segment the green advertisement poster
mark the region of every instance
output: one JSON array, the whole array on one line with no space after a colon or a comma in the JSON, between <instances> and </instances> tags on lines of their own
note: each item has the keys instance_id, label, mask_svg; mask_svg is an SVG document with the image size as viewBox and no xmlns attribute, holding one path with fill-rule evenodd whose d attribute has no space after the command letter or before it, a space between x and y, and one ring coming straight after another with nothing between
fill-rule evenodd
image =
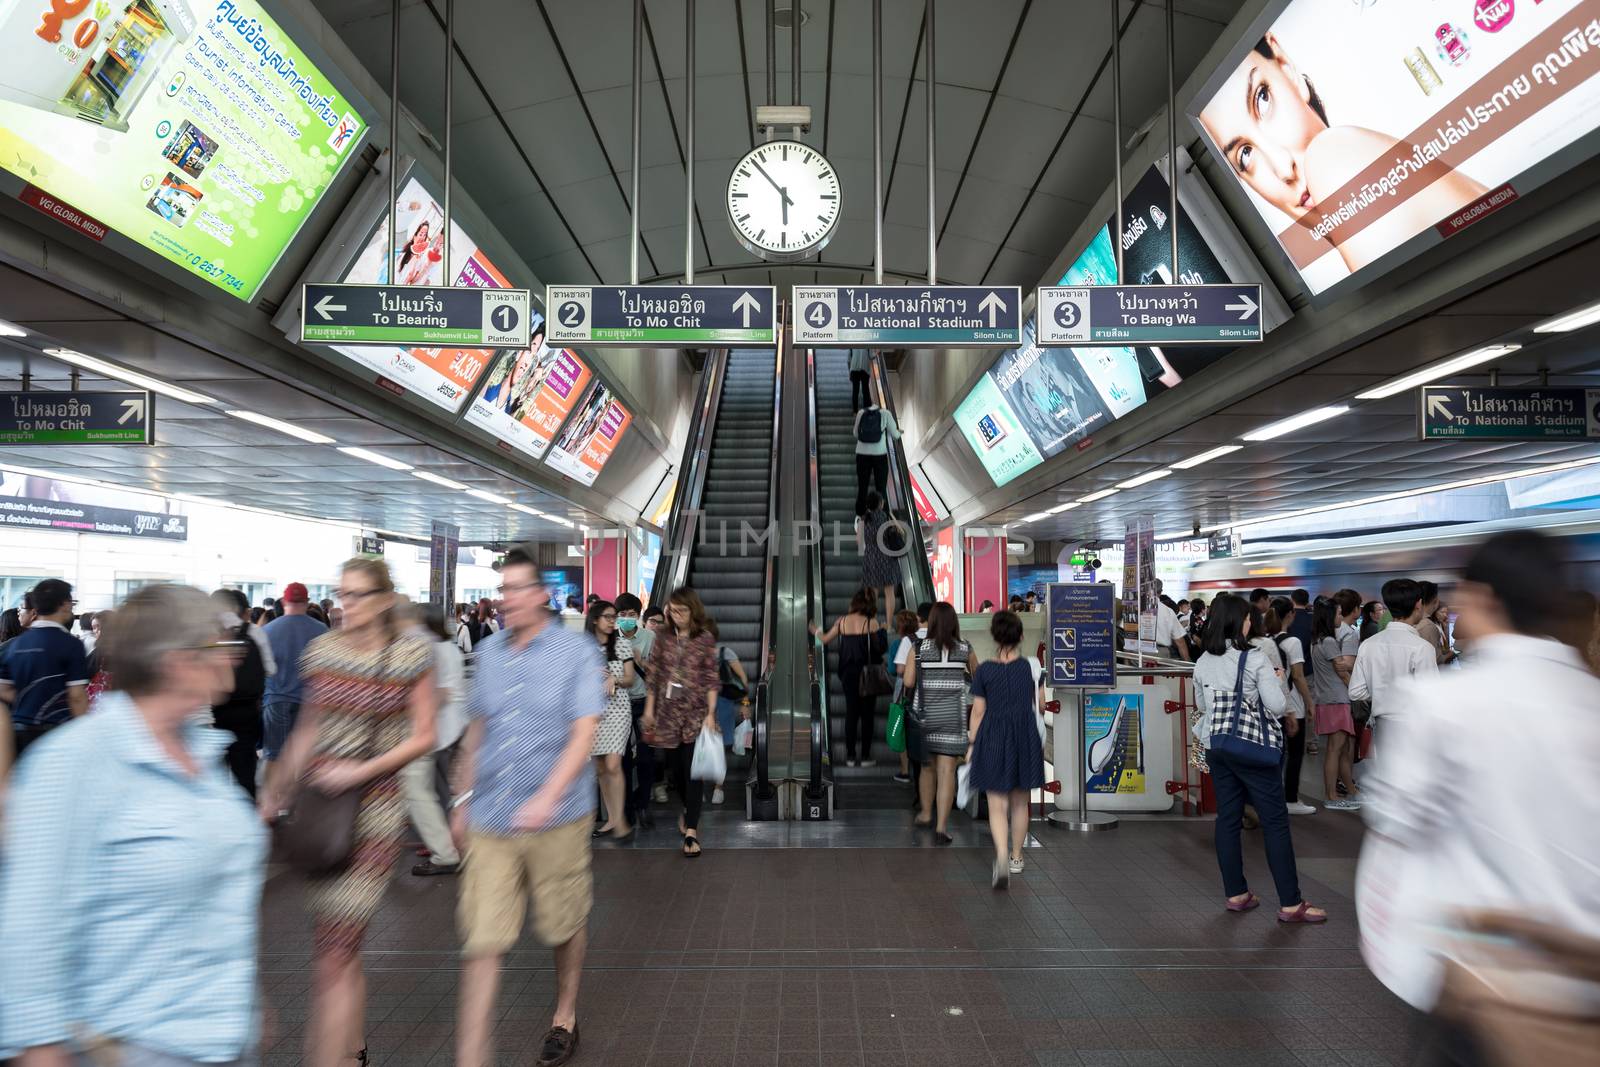
<instances>
[{"instance_id":1,"label":"green advertisement poster","mask_svg":"<svg viewBox=\"0 0 1600 1067\"><path fill-rule=\"evenodd\" d=\"M957 425L972 447L996 486L1002 486L1014 478L1042 462L1042 458L990 374L985 373L954 414Z\"/></svg>"},{"instance_id":2,"label":"green advertisement poster","mask_svg":"<svg viewBox=\"0 0 1600 1067\"><path fill-rule=\"evenodd\" d=\"M0 0L0 165L28 183L24 199L92 234L105 226L236 297L250 301L361 139L366 123L256 2L242 0Z\"/></svg>"}]
</instances>

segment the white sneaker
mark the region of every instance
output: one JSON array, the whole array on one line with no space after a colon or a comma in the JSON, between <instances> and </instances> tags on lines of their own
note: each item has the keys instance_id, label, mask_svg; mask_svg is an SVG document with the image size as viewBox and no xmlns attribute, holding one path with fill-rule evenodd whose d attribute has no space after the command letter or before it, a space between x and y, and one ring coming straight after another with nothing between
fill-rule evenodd
<instances>
[{"instance_id":1,"label":"white sneaker","mask_svg":"<svg viewBox=\"0 0 1600 1067\"><path fill-rule=\"evenodd\" d=\"M719 787L714 789L711 799L711 804L718 805L724 803L725 795L723 789Z\"/></svg>"},{"instance_id":2,"label":"white sneaker","mask_svg":"<svg viewBox=\"0 0 1600 1067\"><path fill-rule=\"evenodd\" d=\"M1287 812L1292 815L1307 815L1315 813L1317 810L1314 806L1301 802L1291 802L1286 805Z\"/></svg>"},{"instance_id":3,"label":"white sneaker","mask_svg":"<svg viewBox=\"0 0 1600 1067\"><path fill-rule=\"evenodd\" d=\"M668 799L667 786L663 783L658 783L653 787L652 794L653 803L666 803Z\"/></svg>"},{"instance_id":4,"label":"white sneaker","mask_svg":"<svg viewBox=\"0 0 1600 1067\"><path fill-rule=\"evenodd\" d=\"M1361 801L1357 800L1351 800L1347 798L1337 798L1325 802L1325 806L1328 810L1343 811L1358 811L1362 809L1363 805Z\"/></svg>"},{"instance_id":5,"label":"white sneaker","mask_svg":"<svg viewBox=\"0 0 1600 1067\"><path fill-rule=\"evenodd\" d=\"M1011 859L1009 862L1009 873L1013 875L1018 875L1023 873L1025 864L1023 859Z\"/></svg>"}]
</instances>

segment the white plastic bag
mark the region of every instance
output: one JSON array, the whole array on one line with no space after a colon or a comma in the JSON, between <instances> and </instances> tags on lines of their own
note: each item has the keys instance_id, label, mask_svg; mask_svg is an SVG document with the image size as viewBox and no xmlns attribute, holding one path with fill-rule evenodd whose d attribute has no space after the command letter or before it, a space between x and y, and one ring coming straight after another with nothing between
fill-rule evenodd
<instances>
[{"instance_id":1,"label":"white plastic bag","mask_svg":"<svg viewBox=\"0 0 1600 1067\"><path fill-rule=\"evenodd\" d=\"M742 721L734 728L732 742L732 750L735 755L744 755L749 748L753 737L753 725L748 721Z\"/></svg>"},{"instance_id":2,"label":"white plastic bag","mask_svg":"<svg viewBox=\"0 0 1600 1067\"><path fill-rule=\"evenodd\" d=\"M690 776L692 780L719 783L725 779L727 767L726 758L720 733L709 726L703 726L702 730L697 738L691 764Z\"/></svg>"},{"instance_id":3,"label":"white plastic bag","mask_svg":"<svg viewBox=\"0 0 1600 1067\"><path fill-rule=\"evenodd\" d=\"M978 809L978 794L971 788L970 781L971 764L963 764L958 768L957 777L957 789L956 806L975 819Z\"/></svg>"}]
</instances>

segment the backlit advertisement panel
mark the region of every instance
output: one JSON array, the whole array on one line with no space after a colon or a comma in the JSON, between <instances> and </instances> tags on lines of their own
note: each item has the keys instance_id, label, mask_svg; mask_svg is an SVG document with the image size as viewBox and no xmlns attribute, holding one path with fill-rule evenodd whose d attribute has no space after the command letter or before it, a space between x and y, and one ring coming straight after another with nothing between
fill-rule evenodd
<instances>
[{"instance_id":1,"label":"backlit advertisement panel","mask_svg":"<svg viewBox=\"0 0 1600 1067\"><path fill-rule=\"evenodd\" d=\"M1227 353L1214 346L1042 348L1036 344L1032 317L1024 323L1022 347L1002 353L956 414L957 423L998 486L1081 441ZM1178 210L1180 273L1175 279L1170 262L1171 230L1169 186L1160 171L1152 165L1123 199L1124 279L1139 284L1195 284L1233 281L1181 205ZM1108 220L1056 284L1093 286L1116 283L1113 226ZM1015 424L1027 440L1008 439L1006 427Z\"/></svg>"},{"instance_id":2,"label":"backlit advertisement panel","mask_svg":"<svg viewBox=\"0 0 1600 1067\"><path fill-rule=\"evenodd\" d=\"M631 413L613 397L609 388L597 382L577 414L570 421L549 452L546 462L552 467L586 486L592 485L610 457L623 434L631 423Z\"/></svg>"},{"instance_id":3,"label":"backlit advertisement panel","mask_svg":"<svg viewBox=\"0 0 1600 1067\"><path fill-rule=\"evenodd\" d=\"M447 280L443 262L443 209L415 177L403 184L398 202L395 248L386 250L389 217L382 215L357 258L338 281L365 284L447 285L481 288L510 288L514 286L459 224L451 223L450 240L451 265ZM443 348L402 348L334 345L336 350L413 393L453 413L458 411L495 355L492 350ZM543 347L544 321L537 309L529 309L533 317L531 346L535 351Z\"/></svg>"},{"instance_id":4,"label":"backlit advertisement panel","mask_svg":"<svg viewBox=\"0 0 1600 1067\"><path fill-rule=\"evenodd\" d=\"M483 391L466 410L467 421L484 429L536 459L542 458L561 425L593 378L592 372L575 353L543 344L542 319L535 317L537 346L518 351L503 351L494 359Z\"/></svg>"},{"instance_id":5,"label":"backlit advertisement panel","mask_svg":"<svg viewBox=\"0 0 1600 1067\"><path fill-rule=\"evenodd\" d=\"M23 200L100 240L108 228L235 297L250 301L366 132L366 122L254 0L0 0L0 165L28 183Z\"/></svg>"},{"instance_id":6,"label":"backlit advertisement panel","mask_svg":"<svg viewBox=\"0 0 1600 1067\"><path fill-rule=\"evenodd\" d=\"M1213 78L1191 105L1192 116L1314 294L1362 273L1383 257L1431 231L1432 242L1464 228L1577 161L1587 150L1553 158L1600 125L1600 0L1444 0L1353 5L1332 0L1291 0L1258 38L1240 44L1241 56Z\"/></svg>"}]
</instances>

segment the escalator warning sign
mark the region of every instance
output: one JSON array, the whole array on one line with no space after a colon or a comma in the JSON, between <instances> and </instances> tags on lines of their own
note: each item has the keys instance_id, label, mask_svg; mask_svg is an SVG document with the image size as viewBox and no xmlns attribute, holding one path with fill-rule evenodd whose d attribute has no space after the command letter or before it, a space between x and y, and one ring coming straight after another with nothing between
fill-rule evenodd
<instances>
[{"instance_id":1,"label":"escalator warning sign","mask_svg":"<svg viewBox=\"0 0 1600 1067\"><path fill-rule=\"evenodd\" d=\"M1047 590L1047 627L1051 636L1049 644L1048 683L1052 688L1069 687L1109 688L1116 684L1113 587L1104 584L1052 583Z\"/></svg>"}]
</instances>

